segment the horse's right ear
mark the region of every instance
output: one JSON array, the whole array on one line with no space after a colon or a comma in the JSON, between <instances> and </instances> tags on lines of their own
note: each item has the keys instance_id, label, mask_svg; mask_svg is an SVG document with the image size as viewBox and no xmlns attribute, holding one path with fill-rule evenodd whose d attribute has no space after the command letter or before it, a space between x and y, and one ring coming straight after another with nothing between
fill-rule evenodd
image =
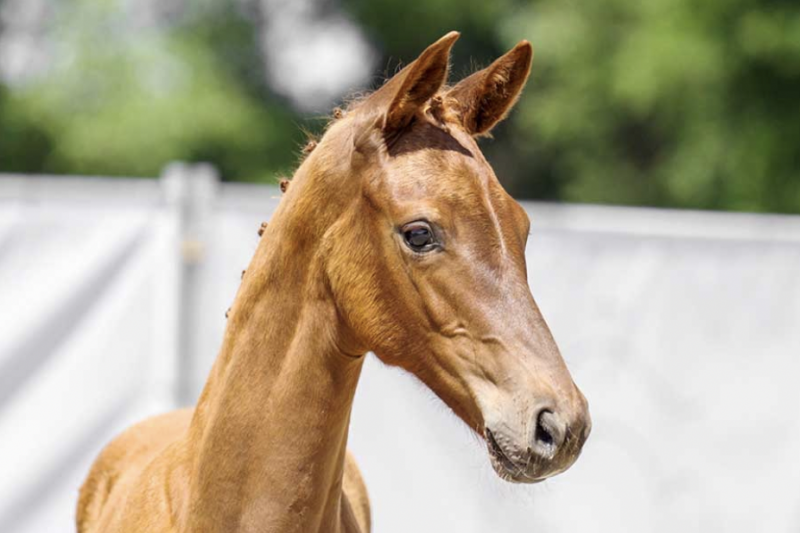
<instances>
[{"instance_id":1,"label":"horse's right ear","mask_svg":"<svg viewBox=\"0 0 800 533\"><path fill-rule=\"evenodd\" d=\"M454 43L460 36L459 32L454 31L449 33L431 45L412 63L407 66L396 75L377 92L390 98L384 119L383 126L384 133L390 134L400 130L409 124L419 108L438 92L446 80L449 67L449 53Z\"/></svg>"}]
</instances>

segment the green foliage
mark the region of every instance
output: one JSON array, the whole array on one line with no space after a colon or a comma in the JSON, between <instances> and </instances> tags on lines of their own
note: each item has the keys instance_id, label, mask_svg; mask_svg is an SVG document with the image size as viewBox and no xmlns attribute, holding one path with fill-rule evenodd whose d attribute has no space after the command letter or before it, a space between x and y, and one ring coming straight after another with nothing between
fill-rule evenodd
<instances>
[{"instance_id":1,"label":"green foliage","mask_svg":"<svg viewBox=\"0 0 800 533\"><path fill-rule=\"evenodd\" d=\"M494 57L524 37L532 42L536 51L532 78L517 110L484 147L499 176L516 196L583 202L800 213L800 3L747 0L710 0L700 3L687 0L599 0L581 3L547 0L528 3L439 0L428 2L349 0L353 12L380 38L388 57L408 57L451 28L464 30L456 50L465 50L487 63L486 50ZM462 73L465 60L456 54L456 74Z\"/></svg>"},{"instance_id":2,"label":"green foliage","mask_svg":"<svg viewBox=\"0 0 800 533\"><path fill-rule=\"evenodd\" d=\"M410 62L427 46L448 32L456 30L461 32L461 37L453 50L454 75L461 76L469 73L474 65L486 65L503 52L502 43L497 31L497 22L509 13L515 3L511 0L416 0L385 0L378 2L371 0L346 0L342 3L360 23L374 42L384 54L384 60L380 64L391 68ZM385 73L391 75L392 70Z\"/></svg>"},{"instance_id":3,"label":"green foliage","mask_svg":"<svg viewBox=\"0 0 800 533\"><path fill-rule=\"evenodd\" d=\"M517 109L482 145L502 181L516 196L584 202L800 213L800 4L788 1L726 0L596 0L592 2L486 0L341 0L341 5L362 27L383 56L373 84L442 35L453 28L463 32L454 55L453 80L491 61L521 39L531 40L536 51L532 77ZM75 0L61 3L58 24L50 31L74 48L73 59L41 79L11 88L0 87L0 171L55 172L124 175L156 175L169 159L206 160L219 166L227 179L272 180L275 172L292 167L301 137L301 118L265 87L254 23L229 2L194 2L191 9L165 22L167 28L127 35L118 1Z\"/></svg>"},{"instance_id":4,"label":"green foliage","mask_svg":"<svg viewBox=\"0 0 800 533\"><path fill-rule=\"evenodd\" d=\"M588 4L541 0L503 25L505 36L529 35L537 50L533 80L518 112L515 133L538 147L538 153L525 169L550 182L554 197L572 201L760 211L800 212L800 45L800 4L773 5L752 0L714 0L699 4L688 0L604 0Z\"/></svg>"},{"instance_id":5,"label":"green foliage","mask_svg":"<svg viewBox=\"0 0 800 533\"><path fill-rule=\"evenodd\" d=\"M250 74L259 64L252 27L230 10L219 10L188 18L191 24L164 31L144 32L129 36L114 34L125 22L113 2L101 6L86 0L64 12L53 32L76 51L71 62L57 67L45 78L0 95L0 170L11 171L140 176L155 176L170 160L212 161L228 179L273 180L274 171L292 166L302 134L295 125L295 115L258 85L263 76Z\"/></svg>"}]
</instances>

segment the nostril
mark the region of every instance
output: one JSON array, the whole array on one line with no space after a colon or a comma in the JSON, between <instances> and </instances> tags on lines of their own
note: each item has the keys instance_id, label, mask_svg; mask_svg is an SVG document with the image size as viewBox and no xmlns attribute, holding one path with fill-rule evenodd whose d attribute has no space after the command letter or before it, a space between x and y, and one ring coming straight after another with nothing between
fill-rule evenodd
<instances>
[{"instance_id":1,"label":"nostril","mask_svg":"<svg viewBox=\"0 0 800 533\"><path fill-rule=\"evenodd\" d=\"M535 431L535 438L537 442L550 446L554 444L554 439L552 435L548 429L541 422L542 417L541 413L537 420L537 425Z\"/></svg>"},{"instance_id":2,"label":"nostril","mask_svg":"<svg viewBox=\"0 0 800 533\"><path fill-rule=\"evenodd\" d=\"M556 452L563 441L565 432L562 428L556 415L548 409L544 409L537 415L536 425L533 436L534 444L540 454L547 456L553 456Z\"/></svg>"}]
</instances>

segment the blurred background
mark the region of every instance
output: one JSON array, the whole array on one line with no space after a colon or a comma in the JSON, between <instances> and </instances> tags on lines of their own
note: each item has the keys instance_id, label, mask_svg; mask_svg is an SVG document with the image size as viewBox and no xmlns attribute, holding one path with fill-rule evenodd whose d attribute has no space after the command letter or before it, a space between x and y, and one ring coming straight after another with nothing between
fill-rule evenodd
<instances>
[{"instance_id":1,"label":"blurred background","mask_svg":"<svg viewBox=\"0 0 800 533\"><path fill-rule=\"evenodd\" d=\"M456 79L489 62L526 37L536 48L532 78L516 112L482 145L505 185L516 197L581 202L790 213L800 211L800 4L781 0L651 0L598 0L588 4L550 0L383 0L0 0L0 171L10 172L137 176L155 176L171 159L214 163L224 180L274 183L277 175L291 172L304 132L319 132L332 106L348 95L371 89L447 31L458 29L463 35L454 50L452 78Z\"/></svg>"},{"instance_id":2,"label":"blurred background","mask_svg":"<svg viewBox=\"0 0 800 533\"><path fill-rule=\"evenodd\" d=\"M595 427L581 458L569 471L536 487L510 486L495 478L482 445L419 382L368 357L357 395L349 440L371 492L375 533L410 531L508 532L800 532L800 215L800 3L780 0L597 0L593 2L474 0L0 0L0 533L72 532L77 490L101 447L123 428L146 416L194 403L218 350L228 309L259 238L255 232L279 203L278 177L291 174L306 138L320 133L333 107L377 86L448 30L462 31L453 56L452 82L488 63L524 38L537 50L531 79L514 113L480 144L501 180L533 218L527 257L531 287L576 380L589 400Z\"/></svg>"}]
</instances>

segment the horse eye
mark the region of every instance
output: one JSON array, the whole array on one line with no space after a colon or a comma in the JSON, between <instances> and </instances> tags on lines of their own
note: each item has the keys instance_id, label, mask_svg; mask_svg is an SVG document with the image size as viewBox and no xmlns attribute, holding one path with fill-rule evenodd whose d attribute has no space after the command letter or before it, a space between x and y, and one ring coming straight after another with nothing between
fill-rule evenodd
<instances>
[{"instance_id":1,"label":"horse eye","mask_svg":"<svg viewBox=\"0 0 800 533\"><path fill-rule=\"evenodd\" d=\"M429 251L436 246L435 238L432 230L428 224L424 222L414 222L404 226L401 230L406 244L416 252L424 252Z\"/></svg>"}]
</instances>

